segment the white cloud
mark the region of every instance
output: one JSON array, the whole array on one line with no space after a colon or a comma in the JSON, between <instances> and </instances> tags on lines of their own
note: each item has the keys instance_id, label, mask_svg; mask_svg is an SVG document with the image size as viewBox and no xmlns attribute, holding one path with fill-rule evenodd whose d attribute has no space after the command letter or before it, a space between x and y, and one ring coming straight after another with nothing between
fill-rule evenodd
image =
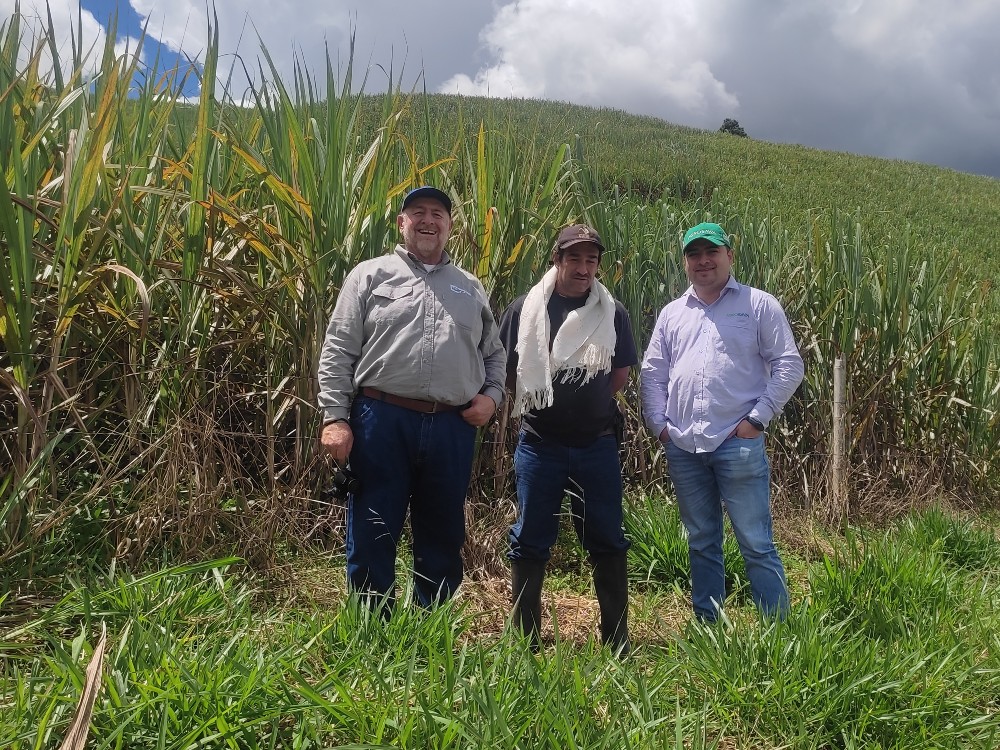
<instances>
[{"instance_id":1,"label":"white cloud","mask_svg":"<svg viewBox=\"0 0 1000 750\"><path fill-rule=\"evenodd\" d=\"M326 49L342 72L348 61L351 30L356 28L355 85L367 75L369 91L381 91L391 84L468 94L542 98L623 109L697 127L716 129L726 117L736 117L752 137L934 163L1000 176L1000 155L995 134L1000 131L1000 47L993 38L1000 25L1000 3L983 0L953 0L947 4L922 0L497 0L424 0L419 4L383 0L214 0L220 35L220 80L225 82L233 65L232 96L242 100L247 86L242 64L256 80L261 38L285 83L291 83L295 55L323 82ZM208 19L204 0L130 0L135 11L150 21L148 34L195 60L204 58ZM58 29L67 30L76 17L76 0L55 0L53 11ZM103 46L103 30L85 11L83 33L89 45ZM0 8L11 12L14 0L0 0ZM61 49L68 49L68 33L61 31ZM26 0L27 8L41 7L40 0Z\"/></svg>"},{"instance_id":2,"label":"white cloud","mask_svg":"<svg viewBox=\"0 0 1000 750\"><path fill-rule=\"evenodd\" d=\"M89 11L79 9L77 0L49 0L48 4L43 0L21 0L20 5L23 47L20 54L20 64L24 65L37 48L38 41L47 33L50 13L55 36L56 48L62 75L67 79L73 71L73 47L76 42L81 59L81 71L85 79L92 77L99 67L107 39L106 30ZM138 39L124 37L114 42L115 55L134 54L138 46ZM47 45L42 50L39 60L40 74L45 78L53 72L53 58ZM16 4L14 0L0 0L0 18L12 19Z\"/></svg>"},{"instance_id":3,"label":"white cloud","mask_svg":"<svg viewBox=\"0 0 1000 750\"><path fill-rule=\"evenodd\" d=\"M208 16L206 12L207 3L190 0L173 0L169 3L157 2L153 0L130 0L130 4L145 25L148 20L148 33L174 52L184 51L193 56L200 56L207 47ZM237 3L222 3L215 4L222 18L226 19L226 26L230 31L239 19L239 14L235 13Z\"/></svg>"},{"instance_id":4,"label":"white cloud","mask_svg":"<svg viewBox=\"0 0 1000 750\"><path fill-rule=\"evenodd\" d=\"M643 102L642 109L675 114L720 114L738 107L737 97L716 77L704 53L714 43L711 25L701 25L701 17L718 4L715 0L678 0L668 3L639 0L620 0L614 4L599 0L518 0L502 7L480 36L497 61L471 75L459 73L441 84L439 91L464 94L542 98L635 109L638 102Z\"/></svg>"},{"instance_id":5,"label":"white cloud","mask_svg":"<svg viewBox=\"0 0 1000 750\"><path fill-rule=\"evenodd\" d=\"M424 0L419 4L406 4L391 0L213 0L218 19L220 59L220 80L224 82L234 67L231 90L237 99L241 98L248 82L243 69L259 85L258 65L262 60L260 44L266 47L283 81L290 83L296 57L311 72L324 76L327 52L335 71L345 71L351 55L350 46L352 30L357 34L353 58L355 86L367 78L371 90L385 90L390 81L411 87L423 71L437 82L453 72L461 60L471 59L475 52L477 33L490 17L490 4L478 2L454 3L450 0ZM203 60L207 44L208 17L202 0L130 0L131 5L143 20L149 19L149 33L169 48L195 60Z\"/></svg>"},{"instance_id":6,"label":"white cloud","mask_svg":"<svg viewBox=\"0 0 1000 750\"><path fill-rule=\"evenodd\" d=\"M993 134L1000 131L1000 49L995 42L995 29L1000 28L1000 4L975 0L955 0L947 5L919 0L695 0L619 0L515 0L502 5L480 36L490 58L471 74L467 69L446 79L439 90L466 94L533 97L616 107L682 124L714 129L727 117L737 117L752 137L926 162L1000 176L1000 153Z\"/></svg>"},{"instance_id":7,"label":"white cloud","mask_svg":"<svg viewBox=\"0 0 1000 750\"><path fill-rule=\"evenodd\" d=\"M265 65L265 78L271 78L261 51L262 43L273 58L282 80L290 85L296 54L313 73L323 71L325 45L329 42L333 46L332 56L336 67L339 46L346 40L348 13L331 11L327 3L284 0L216 0L208 6L203 0L129 0L132 7L146 26L148 35L182 58L202 63L208 48L209 23L215 24L219 40L218 95L227 87L235 101L248 99L250 82L260 86L260 66Z\"/></svg>"}]
</instances>

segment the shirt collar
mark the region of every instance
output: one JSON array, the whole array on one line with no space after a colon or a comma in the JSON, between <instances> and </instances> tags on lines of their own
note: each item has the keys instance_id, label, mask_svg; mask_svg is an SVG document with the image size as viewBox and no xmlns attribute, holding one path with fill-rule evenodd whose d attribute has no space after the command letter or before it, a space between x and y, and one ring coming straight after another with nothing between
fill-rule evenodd
<instances>
[{"instance_id":1,"label":"shirt collar","mask_svg":"<svg viewBox=\"0 0 1000 750\"><path fill-rule=\"evenodd\" d=\"M731 274L718 299L713 304L723 298L730 289L733 293L738 294L743 287ZM695 304L706 305L700 299L695 292L693 285L689 286L682 296L685 298L688 305Z\"/></svg>"},{"instance_id":2,"label":"shirt collar","mask_svg":"<svg viewBox=\"0 0 1000 750\"><path fill-rule=\"evenodd\" d=\"M404 246L397 244L395 250L396 254L405 259L408 259L411 263L420 268L423 269L424 265L422 261L407 250ZM440 267L451 263L451 259L446 250L442 251L442 258L440 263L434 267Z\"/></svg>"}]
</instances>

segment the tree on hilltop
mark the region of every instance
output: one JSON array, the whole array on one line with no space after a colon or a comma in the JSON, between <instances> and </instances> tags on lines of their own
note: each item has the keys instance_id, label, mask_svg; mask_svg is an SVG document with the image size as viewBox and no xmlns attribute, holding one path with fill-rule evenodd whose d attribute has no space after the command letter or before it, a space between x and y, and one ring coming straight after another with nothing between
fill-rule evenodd
<instances>
[{"instance_id":1,"label":"tree on hilltop","mask_svg":"<svg viewBox=\"0 0 1000 750\"><path fill-rule=\"evenodd\" d=\"M746 138L748 136L745 130L740 125L737 120L730 118L725 118L723 123L718 132L725 132L737 136Z\"/></svg>"}]
</instances>

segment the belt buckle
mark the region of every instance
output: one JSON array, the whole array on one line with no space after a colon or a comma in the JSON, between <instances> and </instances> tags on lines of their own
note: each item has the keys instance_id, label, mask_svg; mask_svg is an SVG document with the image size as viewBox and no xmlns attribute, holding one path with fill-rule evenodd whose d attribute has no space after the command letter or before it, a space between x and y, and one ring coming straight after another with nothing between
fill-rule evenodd
<instances>
[{"instance_id":1,"label":"belt buckle","mask_svg":"<svg viewBox=\"0 0 1000 750\"><path fill-rule=\"evenodd\" d=\"M436 414L441 403L432 401L430 404L430 410L426 413L432 414Z\"/></svg>"}]
</instances>

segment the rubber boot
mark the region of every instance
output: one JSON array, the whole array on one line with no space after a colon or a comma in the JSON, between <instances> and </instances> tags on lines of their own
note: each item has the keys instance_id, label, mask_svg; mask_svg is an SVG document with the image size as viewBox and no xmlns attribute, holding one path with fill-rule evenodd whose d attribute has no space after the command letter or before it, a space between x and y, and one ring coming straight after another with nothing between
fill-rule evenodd
<instances>
[{"instance_id":1,"label":"rubber boot","mask_svg":"<svg viewBox=\"0 0 1000 750\"><path fill-rule=\"evenodd\" d=\"M532 651L539 651L542 604L541 606L541 594L546 562L541 560L513 559L511 563L512 587L512 622L530 639Z\"/></svg>"},{"instance_id":2,"label":"rubber boot","mask_svg":"<svg viewBox=\"0 0 1000 750\"><path fill-rule=\"evenodd\" d=\"M627 559L625 554L603 557L593 560L593 579L601 615L601 634L602 642L610 647L619 656L626 656L630 650L630 643L628 629L628 592Z\"/></svg>"}]
</instances>

